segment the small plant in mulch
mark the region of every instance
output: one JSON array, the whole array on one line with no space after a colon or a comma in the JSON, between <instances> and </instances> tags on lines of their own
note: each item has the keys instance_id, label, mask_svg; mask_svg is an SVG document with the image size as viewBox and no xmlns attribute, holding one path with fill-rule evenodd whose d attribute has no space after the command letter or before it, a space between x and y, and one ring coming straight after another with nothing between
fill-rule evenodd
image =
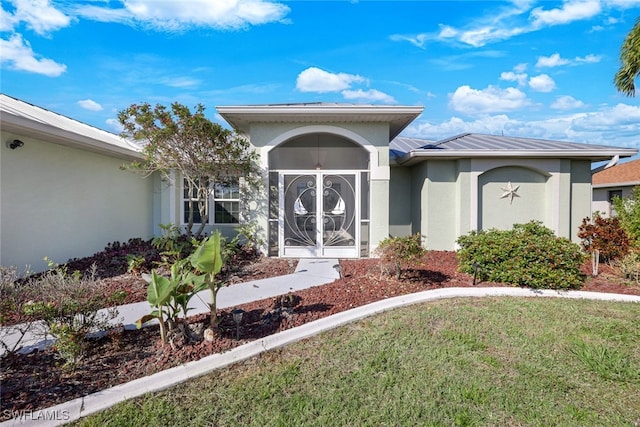
<instances>
[{"instance_id":1,"label":"small plant in mulch","mask_svg":"<svg viewBox=\"0 0 640 427\"><path fill-rule=\"evenodd\" d=\"M410 236L402 237L390 237L381 241L376 250L376 253L380 260L381 274L395 275L397 279L401 279L403 271L407 269L411 264L426 254L426 250L423 246L423 238L419 232Z\"/></svg>"},{"instance_id":2,"label":"small plant in mulch","mask_svg":"<svg viewBox=\"0 0 640 427\"><path fill-rule=\"evenodd\" d=\"M83 275L77 271L70 274L65 266L53 266L50 270L39 276L31 279L24 285L24 289L32 299L24 303L21 308L25 316L31 321L42 319L43 323L34 323L34 333L41 335L45 338L50 334L55 340L53 346L64 362L64 367L74 370L80 362L88 346L87 336L91 333L102 333L112 328L110 321L118 317L118 310L114 307L102 310L106 302L112 304L119 304L126 295L121 292L115 292L105 297L93 274Z\"/></svg>"},{"instance_id":3,"label":"small plant in mulch","mask_svg":"<svg viewBox=\"0 0 640 427\"><path fill-rule=\"evenodd\" d=\"M610 263L627 255L629 251L630 247L628 235L622 227L618 218L604 218L597 211L592 219L588 217L583 219L581 226L579 228L578 236L582 239L581 244L583 249L592 254L592 275L598 276L598 268L600 260Z\"/></svg>"}]
</instances>

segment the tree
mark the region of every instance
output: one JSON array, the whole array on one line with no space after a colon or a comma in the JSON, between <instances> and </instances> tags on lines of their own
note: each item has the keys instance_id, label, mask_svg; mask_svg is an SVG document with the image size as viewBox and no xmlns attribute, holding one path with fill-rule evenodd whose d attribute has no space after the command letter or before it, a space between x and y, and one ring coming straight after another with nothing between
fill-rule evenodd
<instances>
[{"instance_id":1,"label":"tree","mask_svg":"<svg viewBox=\"0 0 640 427\"><path fill-rule=\"evenodd\" d=\"M634 26L626 37L621 47L620 55L621 65L614 78L614 82L617 90L627 96L635 96L635 80L640 74L640 18L638 18Z\"/></svg>"},{"instance_id":2,"label":"tree","mask_svg":"<svg viewBox=\"0 0 640 427\"><path fill-rule=\"evenodd\" d=\"M126 109L118 113L118 119L124 128L122 136L131 138L144 144L143 149L145 160L131 163L128 167L149 175L158 171L164 180L174 184L175 177L185 181L185 190L188 195L188 218L186 232L189 236L199 237L203 231L209 216L209 196L212 183L225 184L238 177L242 177L246 189L256 189L260 182L260 178L257 155L246 139L210 120L204 114L205 107L201 104L196 105L194 112L180 103L174 102L170 108L158 104L154 107L147 103L133 104ZM194 216L197 211L201 219L199 227L194 231Z\"/></svg>"}]
</instances>

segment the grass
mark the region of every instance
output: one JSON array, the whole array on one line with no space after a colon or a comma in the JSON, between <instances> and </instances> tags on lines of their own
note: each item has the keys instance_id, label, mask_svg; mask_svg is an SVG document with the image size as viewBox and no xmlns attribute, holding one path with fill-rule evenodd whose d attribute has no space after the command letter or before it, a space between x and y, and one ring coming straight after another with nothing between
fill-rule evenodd
<instances>
[{"instance_id":1,"label":"grass","mask_svg":"<svg viewBox=\"0 0 640 427\"><path fill-rule=\"evenodd\" d=\"M81 420L83 426L157 426L161 425L184 426L399 426L636 426L640 424L640 304L589 301L583 300L493 298L444 300L401 309L352 324L158 393L150 394Z\"/></svg>"}]
</instances>

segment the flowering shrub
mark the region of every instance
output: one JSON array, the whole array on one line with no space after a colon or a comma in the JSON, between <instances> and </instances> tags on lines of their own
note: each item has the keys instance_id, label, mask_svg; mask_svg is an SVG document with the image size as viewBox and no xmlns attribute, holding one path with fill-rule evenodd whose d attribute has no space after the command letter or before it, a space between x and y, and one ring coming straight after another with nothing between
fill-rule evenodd
<instances>
[{"instance_id":1,"label":"flowering shrub","mask_svg":"<svg viewBox=\"0 0 640 427\"><path fill-rule=\"evenodd\" d=\"M458 253L461 271L473 274L477 265L480 279L535 288L567 289L580 287L584 279L580 269L586 257L579 246L564 238L560 238L536 220L525 224L515 224L512 230L503 230L473 231L467 235L459 237L457 241L460 246Z\"/></svg>"}]
</instances>

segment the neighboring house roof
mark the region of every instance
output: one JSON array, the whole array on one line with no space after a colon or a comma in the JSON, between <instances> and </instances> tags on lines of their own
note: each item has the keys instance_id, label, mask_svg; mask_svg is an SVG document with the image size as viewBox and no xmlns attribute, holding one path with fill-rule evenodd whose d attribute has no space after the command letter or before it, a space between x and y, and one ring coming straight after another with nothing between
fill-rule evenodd
<instances>
[{"instance_id":1,"label":"neighboring house roof","mask_svg":"<svg viewBox=\"0 0 640 427\"><path fill-rule=\"evenodd\" d=\"M592 184L594 188L605 187L612 187L633 186L640 185L640 159L618 164L608 168L596 171L592 176Z\"/></svg>"},{"instance_id":2,"label":"neighboring house roof","mask_svg":"<svg viewBox=\"0 0 640 427\"><path fill-rule=\"evenodd\" d=\"M294 104L275 104L232 106L220 106L216 107L219 114L237 131L245 134L249 134L249 127L251 123L259 122L300 123L321 123L330 122L334 123L371 122L381 122L389 124L389 142L394 138L422 113L424 107L405 106L363 105L327 103L298 103Z\"/></svg>"},{"instance_id":3,"label":"neighboring house roof","mask_svg":"<svg viewBox=\"0 0 640 427\"><path fill-rule=\"evenodd\" d=\"M393 140L390 145L396 157L396 163L400 165L409 165L428 158L452 158L503 157L538 158L542 157L557 158L584 158L594 161L608 160L613 157L629 157L637 154L637 149L588 144L506 136L466 133L435 142L423 140L423 145L419 145L419 139L409 138L399 138L398 144ZM403 151L403 148L411 148L407 151Z\"/></svg>"},{"instance_id":4,"label":"neighboring house roof","mask_svg":"<svg viewBox=\"0 0 640 427\"><path fill-rule=\"evenodd\" d=\"M62 145L127 159L135 159L142 158L141 147L119 136L25 102L0 93L0 128L4 131L35 138Z\"/></svg>"}]
</instances>

